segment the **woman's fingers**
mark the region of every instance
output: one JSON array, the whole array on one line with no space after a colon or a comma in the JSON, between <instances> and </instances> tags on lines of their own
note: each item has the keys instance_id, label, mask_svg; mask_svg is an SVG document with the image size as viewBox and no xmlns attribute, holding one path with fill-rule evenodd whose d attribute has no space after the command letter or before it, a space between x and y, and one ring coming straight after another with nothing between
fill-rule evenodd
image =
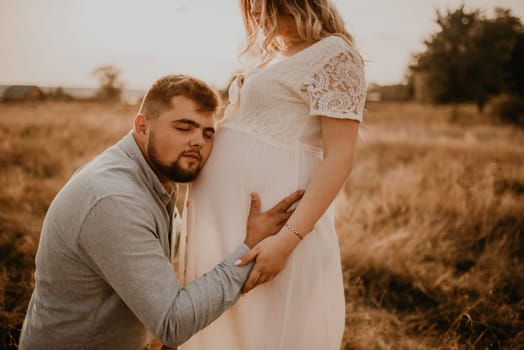
<instances>
[{"instance_id":1,"label":"woman's fingers","mask_svg":"<svg viewBox=\"0 0 524 350\"><path fill-rule=\"evenodd\" d=\"M242 290L242 293L246 293L250 291L252 289L259 284L258 282L261 276L261 274L257 271L253 270L248 277L248 278Z\"/></svg>"},{"instance_id":2,"label":"woman's fingers","mask_svg":"<svg viewBox=\"0 0 524 350\"><path fill-rule=\"evenodd\" d=\"M244 266L255 260L257 256L260 252L259 250L254 248L250 250L242 256L237 260L235 262L235 266Z\"/></svg>"},{"instance_id":3,"label":"woman's fingers","mask_svg":"<svg viewBox=\"0 0 524 350\"><path fill-rule=\"evenodd\" d=\"M260 285L268 282L272 280L276 275L277 274L266 274L259 271L252 271L252 272L245 284L242 290L242 293L246 293Z\"/></svg>"}]
</instances>

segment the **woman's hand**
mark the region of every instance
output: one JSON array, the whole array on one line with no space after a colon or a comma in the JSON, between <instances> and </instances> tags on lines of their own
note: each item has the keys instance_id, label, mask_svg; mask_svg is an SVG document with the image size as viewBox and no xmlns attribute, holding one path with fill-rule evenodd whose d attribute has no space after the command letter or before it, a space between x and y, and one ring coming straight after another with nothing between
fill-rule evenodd
<instances>
[{"instance_id":1,"label":"woman's hand","mask_svg":"<svg viewBox=\"0 0 524 350\"><path fill-rule=\"evenodd\" d=\"M242 290L243 293L246 293L260 284L267 282L274 278L285 266L289 257L295 248L300 242L299 238L284 227L277 235L266 238L241 257L237 263L239 266L247 264L256 258L256 262Z\"/></svg>"}]
</instances>

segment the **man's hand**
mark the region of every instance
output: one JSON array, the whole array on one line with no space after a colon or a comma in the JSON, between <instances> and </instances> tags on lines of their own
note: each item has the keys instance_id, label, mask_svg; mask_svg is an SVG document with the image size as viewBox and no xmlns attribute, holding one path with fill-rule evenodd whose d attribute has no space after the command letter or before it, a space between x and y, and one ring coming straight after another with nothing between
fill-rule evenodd
<instances>
[{"instance_id":1,"label":"man's hand","mask_svg":"<svg viewBox=\"0 0 524 350\"><path fill-rule=\"evenodd\" d=\"M278 232L289 218L293 211L289 209L304 195L304 190L299 190L294 192L279 202L274 207L263 213L260 212L260 199L256 193L252 193L251 196L250 210L247 223L247 231L244 243L251 249L257 244L265 238L270 236Z\"/></svg>"}]
</instances>

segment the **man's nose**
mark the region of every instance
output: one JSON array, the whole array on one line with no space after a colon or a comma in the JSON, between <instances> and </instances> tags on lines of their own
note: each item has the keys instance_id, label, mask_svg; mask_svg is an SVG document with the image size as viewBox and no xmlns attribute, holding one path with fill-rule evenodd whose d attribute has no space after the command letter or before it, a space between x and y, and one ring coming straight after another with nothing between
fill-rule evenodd
<instances>
[{"instance_id":1,"label":"man's nose","mask_svg":"<svg viewBox=\"0 0 524 350\"><path fill-rule=\"evenodd\" d=\"M194 137L191 138L190 142L190 146L193 148L199 149L204 145L205 141L205 140L204 136L200 133L195 133Z\"/></svg>"}]
</instances>

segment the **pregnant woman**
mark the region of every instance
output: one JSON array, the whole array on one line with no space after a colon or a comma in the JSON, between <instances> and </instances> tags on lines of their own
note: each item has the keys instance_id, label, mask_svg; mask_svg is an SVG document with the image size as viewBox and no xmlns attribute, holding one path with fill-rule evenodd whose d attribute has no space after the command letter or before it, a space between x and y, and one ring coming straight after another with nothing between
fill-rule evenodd
<instances>
[{"instance_id":1,"label":"pregnant woman","mask_svg":"<svg viewBox=\"0 0 524 350\"><path fill-rule=\"evenodd\" d=\"M182 262L187 283L210 270L225 257L243 240L252 191L260 194L262 204L270 206L295 189L306 188L305 195L286 224L279 233L259 243L244 260L256 258L256 264L244 288L247 292L236 305L183 346L183 350L211 349L216 350L298 350L307 349L340 350L345 321L345 303L338 242L334 222L334 199L350 173L354 158L359 125L362 119L366 90L362 59L331 0L242 0L240 4L247 35L247 47L242 54L257 62L233 83L230 92L231 103L226 110L224 120L215 137L214 150L200 176L192 185L187 211L187 244Z\"/></svg>"}]
</instances>

